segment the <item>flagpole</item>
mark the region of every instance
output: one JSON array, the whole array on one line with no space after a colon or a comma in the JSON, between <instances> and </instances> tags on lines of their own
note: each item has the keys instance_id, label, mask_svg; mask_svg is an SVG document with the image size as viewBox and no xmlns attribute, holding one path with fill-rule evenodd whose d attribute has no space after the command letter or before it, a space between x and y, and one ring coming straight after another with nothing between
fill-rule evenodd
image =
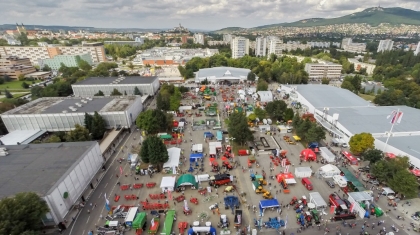
<instances>
[{"instance_id":1,"label":"flagpole","mask_svg":"<svg viewBox=\"0 0 420 235\"><path fill-rule=\"evenodd\" d=\"M383 152L385 153L386 150L388 145L389 138L391 137L393 128L395 124L397 121L398 120L394 120L392 123L391 128L387 136L386 142L384 148ZM396 116L398 116L399 112L399 108L396 113ZM392 119L391 120L392 122Z\"/></svg>"}]
</instances>

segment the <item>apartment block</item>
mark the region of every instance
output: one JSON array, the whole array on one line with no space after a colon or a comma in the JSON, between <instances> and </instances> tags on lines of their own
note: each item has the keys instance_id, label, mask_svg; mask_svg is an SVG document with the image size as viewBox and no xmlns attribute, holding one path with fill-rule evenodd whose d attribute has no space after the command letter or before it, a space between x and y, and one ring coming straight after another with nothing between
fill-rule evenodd
<instances>
[{"instance_id":1,"label":"apartment block","mask_svg":"<svg viewBox=\"0 0 420 235\"><path fill-rule=\"evenodd\" d=\"M194 43L204 45L205 41L204 34L200 33L195 33L193 36Z\"/></svg>"},{"instance_id":2,"label":"apartment block","mask_svg":"<svg viewBox=\"0 0 420 235\"><path fill-rule=\"evenodd\" d=\"M348 58L348 60L349 62L354 64L354 67L356 71L359 71L364 68L365 70L366 68L366 72L368 75L372 75L374 70L376 66L377 65L361 62L359 60L352 58Z\"/></svg>"},{"instance_id":3,"label":"apartment block","mask_svg":"<svg viewBox=\"0 0 420 235\"><path fill-rule=\"evenodd\" d=\"M224 34L223 37L223 41L227 43L228 44L230 44L232 40L235 36L230 34Z\"/></svg>"},{"instance_id":4,"label":"apartment block","mask_svg":"<svg viewBox=\"0 0 420 235\"><path fill-rule=\"evenodd\" d=\"M366 43L353 43L351 38L344 38L342 41L341 48L346 51L353 52L362 52L366 50Z\"/></svg>"},{"instance_id":5,"label":"apartment block","mask_svg":"<svg viewBox=\"0 0 420 235\"><path fill-rule=\"evenodd\" d=\"M386 40L380 40L377 51L378 53L381 52L388 51L392 50L394 42L394 41L388 39Z\"/></svg>"},{"instance_id":6,"label":"apartment block","mask_svg":"<svg viewBox=\"0 0 420 235\"><path fill-rule=\"evenodd\" d=\"M342 65L333 63L307 63L305 66L305 70L308 74L310 79L320 79L324 78L333 79L339 79L341 75Z\"/></svg>"},{"instance_id":7,"label":"apartment block","mask_svg":"<svg viewBox=\"0 0 420 235\"><path fill-rule=\"evenodd\" d=\"M16 56L11 56L4 58L0 58L0 67L3 67L15 65L21 65L32 66L31 62L30 62L29 58L20 58Z\"/></svg>"},{"instance_id":8,"label":"apartment block","mask_svg":"<svg viewBox=\"0 0 420 235\"><path fill-rule=\"evenodd\" d=\"M269 47L269 51L268 54L282 55L283 51L288 51L300 49L303 50L312 48L311 47L311 45L307 44L302 44L295 42L291 42L285 43L284 44L282 40L272 40L270 43Z\"/></svg>"},{"instance_id":9,"label":"apartment block","mask_svg":"<svg viewBox=\"0 0 420 235\"><path fill-rule=\"evenodd\" d=\"M249 45L250 47L249 39L242 37L236 37L231 40L232 57L234 59L240 58L242 57L249 54Z\"/></svg>"},{"instance_id":10,"label":"apartment block","mask_svg":"<svg viewBox=\"0 0 420 235\"><path fill-rule=\"evenodd\" d=\"M260 56L264 57L266 56L267 42L267 38L261 37L257 37L256 40L255 50L255 54L256 56Z\"/></svg>"},{"instance_id":11,"label":"apartment block","mask_svg":"<svg viewBox=\"0 0 420 235\"><path fill-rule=\"evenodd\" d=\"M0 58L0 77L7 75L8 76L12 79L17 79L21 75L25 75L30 74L36 72L36 70L31 64L30 60L27 58L21 58L14 56L4 58Z\"/></svg>"}]
</instances>

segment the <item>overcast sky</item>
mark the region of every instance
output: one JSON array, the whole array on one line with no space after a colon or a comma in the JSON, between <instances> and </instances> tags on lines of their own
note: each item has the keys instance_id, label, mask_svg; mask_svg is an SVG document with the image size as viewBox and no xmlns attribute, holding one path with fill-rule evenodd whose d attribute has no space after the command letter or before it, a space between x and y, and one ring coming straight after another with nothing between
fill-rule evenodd
<instances>
[{"instance_id":1,"label":"overcast sky","mask_svg":"<svg viewBox=\"0 0 420 235\"><path fill-rule=\"evenodd\" d=\"M69 0L1 0L2 15L3 23L23 23L29 25L35 24L46 25L87 26L109 28L172 28L180 23L187 28L195 29L212 30L235 26L248 28L258 26L286 22L291 22L302 19L317 17L325 18L336 17L380 5L384 7L402 7L420 11L420 0Z\"/></svg>"}]
</instances>

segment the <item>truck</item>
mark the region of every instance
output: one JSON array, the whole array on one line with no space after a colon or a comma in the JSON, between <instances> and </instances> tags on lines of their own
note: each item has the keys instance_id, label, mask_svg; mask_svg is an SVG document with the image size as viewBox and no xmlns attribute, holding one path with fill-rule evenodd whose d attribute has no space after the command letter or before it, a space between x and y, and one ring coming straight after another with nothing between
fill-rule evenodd
<instances>
[{"instance_id":1,"label":"truck","mask_svg":"<svg viewBox=\"0 0 420 235\"><path fill-rule=\"evenodd\" d=\"M345 202L339 197L337 193L332 193L331 195L330 193L329 199L330 205L334 206L335 207L335 211L339 214L341 213L340 212L344 212L347 213L348 209L348 208ZM344 214L342 213L341 214Z\"/></svg>"},{"instance_id":2,"label":"truck","mask_svg":"<svg viewBox=\"0 0 420 235\"><path fill-rule=\"evenodd\" d=\"M209 185L214 187L217 188L222 185L226 185L230 183L231 182L231 178L230 174L220 174L218 175L217 175L210 177L210 180Z\"/></svg>"},{"instance_id":3,"label":"truck","mask_svg":"<svg viewBox=\"0 0 420 235\"><path fill-rule=\"evenodd\" d=\"M130 161L132 170L133 169L136 167L136 166L138 162L138 154L131 154Z\"/></svg>"}]
</instances>

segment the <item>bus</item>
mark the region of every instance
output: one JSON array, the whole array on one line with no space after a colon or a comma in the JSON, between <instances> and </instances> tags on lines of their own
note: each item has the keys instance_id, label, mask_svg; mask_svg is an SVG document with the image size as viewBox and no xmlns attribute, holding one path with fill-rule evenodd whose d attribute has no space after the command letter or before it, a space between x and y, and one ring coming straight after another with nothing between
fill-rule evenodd
<instances>
[{"instance_id":1,"label":"bus","mask_svg":"<svg viewBox=\"0 0 420 235\"><path fill-rule=\"evenodd\" d=\"M131 207L128 212L126 216L125 221L124 221L126 225L131 227L134 220L136 216L139 211L138 207Z\"/></svg>"}]
</instances>

